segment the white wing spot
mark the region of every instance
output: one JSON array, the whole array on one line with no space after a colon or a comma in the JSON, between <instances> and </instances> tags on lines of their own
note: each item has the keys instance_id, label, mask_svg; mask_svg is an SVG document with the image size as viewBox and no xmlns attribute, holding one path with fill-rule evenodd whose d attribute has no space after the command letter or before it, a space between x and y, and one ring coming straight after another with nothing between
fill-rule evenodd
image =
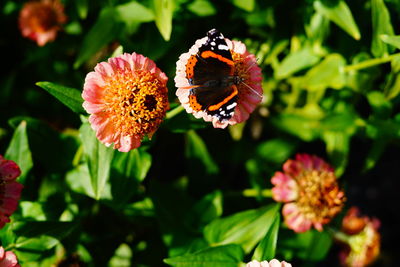
<instances>
[{"instance_id":1,"label":"white wing spot","mask_svg":"<svg viewBox=\"0 0 400 267\"><path fill-rule=\"evenodd\" d=\"M210 44L213 46L217 45L216 44L213 40Z\"/></svg>"},{"instance_id":2,"label":"white wing spot","mask_svg":"<svg viewBox=\"0 0 400 267\"><path fill-rule=\"evenodd\" d=\"M233 103L227 106L227 110L230 110L234 108L237 104L238 103Z\"/></svg>"}]
</instances>

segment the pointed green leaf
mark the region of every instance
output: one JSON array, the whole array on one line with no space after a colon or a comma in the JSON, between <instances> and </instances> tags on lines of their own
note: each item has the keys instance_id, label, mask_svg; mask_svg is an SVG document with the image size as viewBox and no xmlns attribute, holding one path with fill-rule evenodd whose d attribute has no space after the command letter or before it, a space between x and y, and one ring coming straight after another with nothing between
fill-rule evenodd
<instances>
[{"instance_id":1,"label":"pointed green leaf","mask_svg":"<svg viewBox=\"0 0 400 267\"><path fill-rule=\"evenodd\" d=\"M154 13L148 8L137 2L133 1L127 3L116 6L116 12L117 12L120 20L128 24L132 22L149 22L154 20Z\"/></svg>"},{"instance_id":2,"label":"pointed green leaf","mask_svg":"<svg viewBox=\"0 0 400 267\"><path fill-rule=\"evenodd\" d=\"M188 5L188 9L193 13L197 15L202 17L205 16L209 16L213 15L217 12L215 8L212 3L211 3L207 0L195 0L195 1L191 3Z\"/></svg>"},{"instance_id":3,"label":"pointed green leaf","mask_svg":"<svg viewBox=\"0 0 400 267\"><path fill-rule=\"evenodd\" d=\"M123 29L122 24L118 19L118 13L114 8L108 7L102 9L98 18L96 22L90 30L85 36L78 55L76 60L74 64L74 68L77 68L87 61L97 52L111 41L118 36L119 32Z\"/></svg>"},{"instance_id":4,"label":"pointed green leaf","mask_svg":"<svg viewBox=\"0 0 400 267\"><path fill-rule=\"evenodd\" d=\"M372 36L371 53L376 57L380 57L387 54L389 51L392 52L392 48L388 51L387 45L381 40L380 35L393 35L394 33L392 25L390 19L390 15L387 9L383 0L371 0L372 24L372 29L373 31Z\"/></svg>"},{"instance_id":5,"label":"pointed green leaf","mask_svg":"<svg viewBox=\"0 0 400 267\"><path fill-rule=\"evenodd\" d=\"M241 245L245 252L247 253L252 250L257 243L264 237L278 213L280 205L278 204L272 204L258 209L243 211L224 218L215 220L206 226L204 230L204 235L206 239L212 246L228 244L231 243Z\"/></svg>"},{"instance_id":6,"label":"pointed green leaf","mask_svg":"<svg viewBox=\"0 0 400 267\"><path fill-rule=\"evenodd\" d=\"M163 36L164 40L169 41L170 39L171 34L172 30L172 24L173 14L175 7L175 1L173 0L153 0L153 3L155 18L156 25L162 36Z\"/></svg>"},{"instance_id":7,"label":"pointed green leaf","mask_svg":"<svg viewBox=\"0 0 400 267\"><path fill-rule=\"evenodd\" d=\"M278 237L278 233L280 224L280 217L279 212L273 221L269 229L263 239L256 248L252 258L253 260L262 261L266 259L273 259L275 256Z\"/></svg>"},{"instance_id":8,"label":"pointed green leaf","mask_svg":"<svg viewBox=\"0 0 400 267\"><path fill-rule=\"evenodd\" d=\"M255 0L233 0L233 4L237 7L242 9L248 12L252 12L254 10L255 4Z\"/></svg>"},{"instance_id":9,"label":"pointed green leaf","mask_svg":"<svg viewBox=\"0 0 400 267\"><path fill-rule=\"evenodd\" d=\"M359 40L361 37L359 30L355 22L352 14L348 6L345 1L341 0L337 1L321 1L319 0L314 2L314 7L316 11L327 18L333 22L345 31L355 39Z\"/></svg>"},{"instance_id":10,"label":"pointed green leaf","mask_svg":"<svg viewBox=\"0 0 400 267\"><path fill-rule=\"evenodd\" d=\"M218 167L214 161L209 153L205 144L201 138L195 131L191 130L192 131L187 132L187 141L186 154L188 158L191 158L196 159L201 161L205 168L207 173L212 174L219 172L218 171Z\"/></svg>"},{"instance_id":11,"label":"pointed green leaf","mask_svg":"<svg viewBox=\"0 0 400 267\"><path fill-rule=\"evenodd\" d=\"M345 59L339 54L329 54L322 62L315 66L307 72L302 82L305 89L312 91L321 91L327 88L341 89L345 84L345 77L343 69L346 63Z\"/></svg>"},{"instance_id":12,"label":"pointed green leaf","mask_svg":"<svg viewBox=\"0 0 400 267\"><path fill-rule=\"evenodd\" d=\"M26 121L21 121L19 125L16 129L9 145L6 151L5 155L5 159L12 160L20 167L21 171L21 175L18 179L19 182L24 183L28 173L33 166L32 155L29 146L27 134L27 125Z\"/></svg>"},{"instance_id":13,"label":"pointed green leaf","mask_svg":"<svg viewBox=\"0 0 400 267\"><path fill-rule=\"evenodd\" d=\"M176 257L172 258L164 259L164 262L172 266L183 267L203 267L207 266L220 267L237 267L241 261L243 257L243 251L240 246L236 245L226 245L224 246L213 247L198 251L194 253Z\"/></svg>"},{"instance_id":14,"label":"pointed green leaf","mask_svg":"<svg viewBox=\"0 0 400 267\"><path fill-rule=\"evenodd\" d=\"M83 102L83 99L80 91L74 88L67 87L59 85L54 83L48 82L37 82L36 85L42 88L58 99L61 102L73 111L77 113L85 113L85 111L82 106Z\"/></svg>"},{"instance_id":15,"label":"pointed green leaf","mask_svg":"<svg viewBox=\"0 0 400 267\"><path fill-rule=\"evenodd\" d=\"M91 128L88 123L84 123L80 129L80 134L81 138L88 164L91 180L91 182L96 199L100 199L106 183L109 178L111 163L114 154L114 150L105 146L97 140L95 133Z\"/></svg>"},{"instance_id":16,"label":"pointed green leaf","mask_svg":"<svg viewBox=\"0 0 400 267\"><path fill-rule=\"evenodd\" d=\"M398 49L400 49L400 35L392 36L387 35L383 34L379 36L382 41L395 47Z\"/></svg>"},{"instance_id":17,"label":"pointed green leaf","mask_svg":"<svg viewBox=\"0 0 400 267\"><path fill-rule=\"evenodd\" d=\"M312 50L307 48L305 48L292 53L291 53L283 59L279 66L275 70L275 75L277 79L282 79L286 78L290 76L298 71L305 69L314 65L318 62L320 58L318 55L314 54Z\"/></svg>"},{"instance_id":18,"label":"pointed green leaf","mask_svg":"<svg viewBox=\"0 0 400 267\"><path fill-rule=\"evenodd\" d=\"M88 0L75 0L76 7L78 14L81 20L82 19L86 19L88 13L89 7L89 5Z\"/></svg>"}]
</instances>

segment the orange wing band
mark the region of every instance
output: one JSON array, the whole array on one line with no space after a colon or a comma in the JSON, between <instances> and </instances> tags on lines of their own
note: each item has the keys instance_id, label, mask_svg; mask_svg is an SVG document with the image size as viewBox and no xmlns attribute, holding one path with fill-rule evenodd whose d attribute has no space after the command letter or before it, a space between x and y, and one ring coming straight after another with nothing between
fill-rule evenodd
<instances>
[{"instance_id":1,"label":"orange wing band","mask_svg":"<svg viewBox=\"0 0 400 267\"><path fill-rule=\"evenodd\" d=\"M197 55L192 55L187 62L186 67L186 76L188 79L193 78L194 74L194 67L196 64L198 60L196 56Z\"/></svg>"},{"instance_id":2,"label":"orange wing band","mask_svg":"<svg viewBox=\"0 0 400 267\"><path fill-rule=\"evenodd\" d=\"M233 66L234 64L235 63L231 60L226 58L211 51L205 51L201 53L201 57L204 58L208 58L210 57L215 58L228 64L229 65Z\"/></svg>"},{"instance_id":3,"label":"orange wing band","mask_svg":"<svg viewBox=\"0 0 400 267\"><path fill-rule=\"evenodd\" d=\"M219 103L208 107L208 110L213 111L217 110L222 106L228 102L234 97L238 94L237 86L233 85L234 91L227 97L221 102Z\"/></svg>"}]
</instances>

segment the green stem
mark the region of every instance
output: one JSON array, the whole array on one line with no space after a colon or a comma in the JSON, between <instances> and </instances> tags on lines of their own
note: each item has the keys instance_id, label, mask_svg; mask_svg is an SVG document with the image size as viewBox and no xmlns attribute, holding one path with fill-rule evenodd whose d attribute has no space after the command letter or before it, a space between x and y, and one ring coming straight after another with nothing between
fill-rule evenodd
<instances>
[{"instance_id":1,"label":"green stem","mask_svg":"<svg viewBox=\"0 0 400 267\"><path fill-rule=\"evenodd\" d=\"M172 118L178 114L185 109L184 108L181 104L180 106L179 106L172 110L168 112L167 111L166 117L167 119L171 119Z\"/></svg>"},{"instance_id":2,"label":"green stem","mask_svg":"<svg viewBox=\"0 0 400 267\"><path fill-rule=\"evenodd\" d=\"M272 197L272 190L270 189L266 189L259 191L261 190L253 189L245 189L244 191L243 189L242 195L246 197L253 197L264 196L262 197L268 198Z\"/></svg>"},{"instance_id":3,"label":"green stem","mask_svg":"<svg viewBox=\"0 0 400 267\"><path fill-rule=\"evenodd\" d=\"M391 61L397 56L400 56L400 53L396 53L385 57L377 58L363 61L359 63L351 65L344 67L344 71L347 72L354 71L358 70L372 67L378 65L390 62Z\"/></svg>"}]
</instances>

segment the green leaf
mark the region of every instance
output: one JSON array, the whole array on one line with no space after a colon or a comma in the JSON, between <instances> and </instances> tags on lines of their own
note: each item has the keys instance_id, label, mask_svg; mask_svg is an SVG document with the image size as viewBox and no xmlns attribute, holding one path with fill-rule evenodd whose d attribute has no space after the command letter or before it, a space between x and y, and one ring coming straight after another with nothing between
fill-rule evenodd
<instances>
[{"instance_id":1,"label":"green leaf","mask_svg":"<svg viewBox=\"0 0 400 267\"><path fill-rule=\"evenodd\" d=\"M16 249L17 256L20 261L33 261L44 257L44 252L55 247L62 240L66 237L75 229L76 225L75 223L65 222L54 222L46 221L42 222L32 221L20 222L14 224L14 231L18 237L13 245Z\"/></svg>"},{"instance_id":2,"label":"green leaf","mask_svg":"<svg viewBox=\"0 0 400 267\"><path fill-rule=\"evenodd\" d=\"M187 132L187 140L186 153L187 157L193 160L195 159L200 161L204 166L207 173L212 174L214 174L218 172L218 167L214 161L209 153L205 144L201 138L195 131L192 130Z\"/></svg>"},{"instance_id":3,"label":"green leaf","mask_svg":"<svg viewBox=\"0 0 400 267\"><path fill-rule=\"evenodd\" d=\"M301 259L313 261L319 261L325 258L331 247L332 243L332 239L331 235L327 232L319 232L315 230L311 230L304 233L291 233L291 237L283 239L279 244L281 248L290 248L296 252L295 256Z\"/></svg>"},{"instance_id":4,"label":"green leaf","mask_svg":"<svg viewBox=\"0 0 400 267\"><path fill-rule=\"evenodd\" d=\"M233 0L233 4L237 7L242 9L248 12L252 12L254 10L255 4L255 0Z\"/></svg>"},{"instance_id":5,"label":"green leaf","mask_svg":"<svg viewBox=\"0 0 400 267\"><path fill-rule=\"evenodd\" d=\"M154 14L151 9L148 8L137 2L133 1L127 3L116 6L116 11L118 14L120 20L125 22L129 24L133 21L138 22L149 22L154 20Z\"/></svg>"},{"instance_id":6,"label":"green leaf","mask_svg":"<svg viewBox=\"0 0 400 267\"><path fill-rule=\"evenodd\" d=\"M131 266L132 250L129 245L125 244L121 244L115 251L115 252L112 258L111 258L108 266L111 267L127 267Z\"/></svg>"},{"instance_id":7,"label":"green leaf","mask_svg":"<svg viewBox=\"0 0 400 267\"><path fill-rule=\"evenodd\" d=\"M22 201L19 204L23 218L26 219L24 220L29 219L37 221L44 221L46 220L46 216L41 203L38 202Z\"/></svg>"},{"instance_id":8,"label":"green leaf","mask_svg":"<svg viewBox=\"0 0 400 267\"><path fill-rule=\"evenodd\" d=\"M367 99L373 110L373 114L378 117L384 119L389 119L392 112L393 107L392 103L388 100L386 98L382 92L378 91L370 91L367 95Z\"/></svg>"},{"instance_id":9,"label":"green leaf","mask_svg":"<svg viewBox=\"0 0 400 267\"><path fill-rule=\"evenodd\" d=\"M70 189L75 192L78 193L83 194L91 198L96 199L95 194L93 190L93 186L91 184L91 179L89 171L88 166L87 164L80 164L66 174L66 181L68 184Z\"/></svg>"},{"instance_id":10,"label":"green leaf","mask_svg":"<svg viewBox=\"0 0 400 267\"><path fill-rule=\"evenodd\" d=\"M282 163L293 153L295 149L295 145L294 142L292 142L279 138L275 138L277 139L272 139L262 143L260 143L257 149L257 153L261 156L263 160L270 162L277 163Z\"/></svg>"},{"instance_id":11,"label":"green leaf","mask_svg":"<svg viewBox=\"0 0 400 267\"><path fill-rule=\"evenodd\" d=\"M241 245L245 252L247 253L252 250L257 243L263 238L278 215L280 204L272 204L258 209L243 211L224 218L215 220L206 226L204 230L204 235L209 244L213 246L222 245L231 243Z\"/></svg>"},{"instance_id":12,"label":"green leaf","mask_svg":"<svg viewBox=\"0 0 400 267\"><path fill-rule=\"evenodd\" d=\"M213 220L221 216L223 210L222 199L222 195L221 191L215 191L206 195L193 206L191 210L187 213L185 217L185 221L189 228L193 228L196 230L201 229L207 224Z\"/></svg>"},{"instance_id":13,"label":"green leaf","mask_svg":"<svg viewBox=\"0 0 400 267\"><path fill-rule=\"evenodd\" d=\"M256 248L252 258L253 260L262 261L266 259L273 259L275 256L278 237L278 233L280 224L280 217L279 213L278 213L268 231L265 236Z\"/></svg>"},{"instance_id":14,"label":"green leaf","mask_svg":"<svg viewBox=\"0 0 400 267\"><path fill-rule=\"evenodd\" d=\"M169 41L170 39L171 34L172 30L172 24L173 14L175 7L175 1L173 0L153 0L153 3L155 18L156 25L164 40Z\"/></svg>"},{"instance_id":15,"label":"green leaf","mask_svg":"<svg viewBox=\"0 0 400 267\"><path fill-rule=\"evenodd\" d=\"M223 246L213 247L198 251L194 253L176 257L172 258L164 259L164 262L172 266L183 267L187 266L194 267L204 267L208 266L219 267L237 267L241 261L243 257L243 251L240 246L231 244Z\"/></svg>"},{"instance_id":16,"label":"green leaf","mask_svg":"<svg viewBox=\"0 0 400 267\"><path fill-rule=\"evenodd\" d=\"M67 87L59 85L54 83L48 82L37 82L36 85L44 89L73 111L77 113L85 113L85 111L82 106L83 102L83 99L80 91L74 88Z\"/></svg>"},{"instance_id":17,"label":"green leaf","mask_svg":"<svg viewBox=\"0 0 400 267\"><path fill-rule=\"evenodd\" d=\"M25 179L26 179L27 175L33 166L32 155L29 146L27 134L27 121L21 121L19 125L16 129L14 133L10 143L5 153L5 159L14 161L21 169L21 175L18 179L19 182L24 183Z\"/></svg>"},{"instance_id":18,"label":"green leaf","mask_svg":"<svg viewBox=\"0 0 400 267\"><path fill-rule=\"evenodd\" d=\"M382 41L395 47L398 49L400 49L400 35L393 36L385 35L387 34L383 34L379 36Z\"/></svg>"},{"instance_id":19,"label":"green leaf","mask_svg":"<svg viewBox=\"0 0 400 267\"><path fill-rule=\"evenodd\" d=\"M392 25L390 19L390 15L387 9L383 0L371 0L372 24L372 29L373 31L372 36L371 53L376 57L380 57L388 53L393 51L392 47L389 51L387 45L381 40L380 35L393 35L394 33Z\"/></svg>"},{"instance_id":20,"label":"green leaf","mask_svg":"<svg viewBox=\"0 0 400 267\"><path fill-rule=\"evenodd\" d=\"M76 60L74 64L74 68L77 68L87 61L97 52L111 41L116 38L123 27L121 27L121 23L118 19L118 13L114 8L108 7L102 9L98 18L96 22L90 30L85 36L78 55Z\"/></svg>"},{"instance_id":21,"label":"green leaf","mask_svg":"<svg viewBox=\"0 0 400 267\"><path fill-rule=\"evenodd\" d=\"M305 76L302 82L305 89L312 91L321 91L327 88L341 89L345 84L345 78L344 71L342 70L346 63L345 59L339 54L330 54L321 62L308 71Z\"/></svg>"},{"instance_id":22,"label":"green leaf","mask_svg":"<svg viewBox=\"0 0 400 267\"><path fill-rule=\"evenodd\" d=\"M80 19L86 19L88 12L89 9L88 0L75 0L75 2L78 14Z\"/></svg>"},{"instance_id":23,"label":"green leaf","mask_svg":"<svg viewBox=\"0 0 400 267\"><path fill-rule=\"evenodd\" d=\"M100 199L106 183L108 181L109 177L112 159L113 159L114 151L112 148L108 148L97 140L95 133L91 128L88 123L84 123L80 129L80 133L84 150L88 163L89 171L91 179L91 183L96 199Z\"/></svg>"},{"instance_id":24,"label":"green leaf","mask_svg":"<svg viewBox=\"0 0 400 267\"><path fill-rule=\"evenodd\" d=\"M384 93L386 98L390 100L394 98L400 94L400 55L397 55L392 59L391 64L392 69L391 74L391 76L389 76L389 80L386 85L384 89Z\"/></svg>"},{"instance_id":25,"label":"green leaf","mask_svg":"<svg viewBox=\"0 0 400 267\"><path fill-rule=\"evenodd\" d=\"M275 117L277 118L272 118L272 123L277 127L295 136L296 136L305 141L311 141L315 139L319 136L319 120L312 118L308 118L308 117L295 114L280 114L282 115Z\"/></svg>"},{"instance_id":26,"label":"green leaf","mask_svg":"<svg viewBox=\"0 0 400 267\"><path fill-rule=\"evenodd\" d=\"M197 15L202 17L205 16L210 16L216 14L217 11L213 5L213 4L206 0L196 0L194 1L188 5L188 9L193 13Z\"/></svg>"},{"instance_id":27,"label":"green leaf","mask_svg":"<svg viewBox=\"0 0 400 267\"><path fill-rule=\"evenodd\" d=\"M314 7L316 11L327 18L333 22L345 31L356 40L359 40L361 37L359 30L355 22L351 12L348 6L345 1L341 0L337 1L321 1L319 0L314 2Z\"/></svg>"},{"instance_id":28,"label":"green leaf","mask_svg":"<svg viewBox=\"0 0 400 267\"><path fill-rule=\"evenodd\" d=\"M125 204L133 194L137 193L139 184L143 181L147 174L151 166L152 159L150 154L140 148L138 148L126 153L115 153L112 165L110 181L111 187L111 192L114 204L116 204L118 208L120 205Z\"/></svg>"},{"instance_id":29,"label":"green leaf","mask_svg":"<svg viewBox=\"0 0 400 267\"><path fill-rule=\"evenodd\" d=\"M278 67L275 70L275 77L278 79L282 79L286 78L299 71L305 69L314 65L318 62L320 58L318 55L314 54L312 50L308 48L304 48L292 53L285 57Z\"/></svg>"}]
</instances>

